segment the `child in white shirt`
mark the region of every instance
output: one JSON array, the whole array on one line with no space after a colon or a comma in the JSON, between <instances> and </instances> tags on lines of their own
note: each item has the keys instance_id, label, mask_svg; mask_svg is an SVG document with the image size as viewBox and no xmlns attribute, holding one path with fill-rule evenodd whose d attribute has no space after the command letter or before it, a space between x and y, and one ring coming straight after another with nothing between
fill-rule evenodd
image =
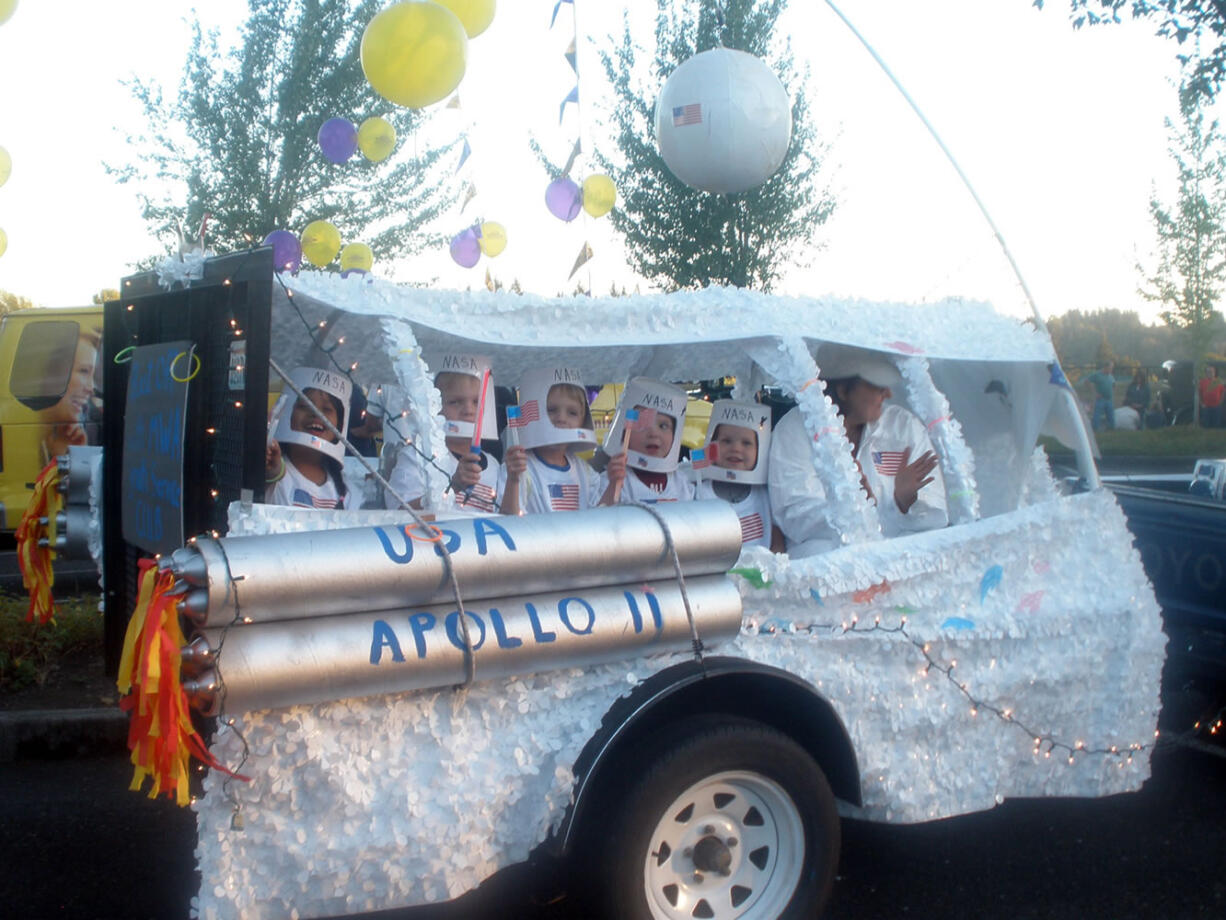
<instances>
[{"instance_id":1,"label":"child in white shirt","mask_svg":"<svg viewBox=\"0 0 1226 920\"><path fill-rule=\"evenodd\" d=\"M586 392L576 369L557 368L527 373L520 387L520 419L516 427L527 451L526 468L519 491L520 508L524 514L585 509L613 503L613 486L573 453L594 447L595 440ZM625 477L625 457L605 472L616 483ZM539 411L544 402L545 412Z\"/></svg>"},{"instance_id":2,"label":"child in white shirt","mask_svg":"<svg viewBox=\"0 0 1226 920\"><path fill-rule=\"evenodd\" d=\"M488 375L489 359L473 355L444 355L438 360L442 370L435 375L435 386L440 391L447 452L436 457L433 462L449 476L457 510L483 514L518 513L518 483L526 468L526 456L522 447L510 447L504 454L505 466L479 448L480 439L473 434L479 428L484 433L495 435L493 383ZM390 509L398 506L396 495L402 496L413 508L421 509L427 485L423 458L410 451L402 451L388 480L393 492L386 495L385 502ZM511 483L512 493L509 501L504 497L506 483Z\"/></svg>"},{"instance_id":3,"label":"child in white shirt","mask_svg":"<svg viewBox=\"0 0 1226 920\"><path fill-rule=\"evenodd\" d=\"M622 503L648 503L691 500L694 496L693 482L678 470L680 445L687 395L677 387L647 378L635 378L627 385L620 402L621 414L605 442L604 450L611 458L622 457L628 471L617 499ZM629 409L633 409L637 419L630 418ZM612 484L606 476L602 481L607 485Z\"/></svg>"}]
</instances>

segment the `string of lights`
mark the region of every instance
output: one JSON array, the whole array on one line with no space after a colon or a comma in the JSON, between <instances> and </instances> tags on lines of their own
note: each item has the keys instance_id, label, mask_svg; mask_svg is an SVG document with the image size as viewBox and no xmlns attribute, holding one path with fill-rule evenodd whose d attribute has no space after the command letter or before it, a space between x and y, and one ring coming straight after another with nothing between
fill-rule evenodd
<instances>
[{"instance_id":1,"label":"string of lights","mask_svg":"<svg viewBox=\"0 0 1226 920\"><path fill-rule=\"evenodd\" d=\"M330 348L324 348L317 338L321 331L327 331L327 321L321 321L316 327L312 327L295 301L293 293L286 284L280 273L275 273L274 277L283 290L289 303L293 308L309 338L329 360L335 370L349 380L351 388L359 385L353 375L359 365L356 361L346 368L339 363L332 353L344 342L345 336L340 336ZM371 404L379 409L385 423L403 446L413 451L420 460L432 467L449 481L445 491L451 491L450 475L439 466L432 455L428 455L396 425L396 418L404 418L404 413L394 417L390 416L387 403L375 403L372 399Z\"/></svg>"},{"instance_id":2,"label":"string of lights","mask_svg":"<svg viewBox=\"0 0 1226 920\"><path fill-rule=\"evenodd\" d=\"M940 661L933 655L930 643L917 638L908 632L906 610L901 608L897 625L883 624L881 616L875 616L871 625L864 625L856 615L840 623L816 623L805 626L791 624L796 631L805 631L811 634L824 633L851 634L885 633L899 635L919 651L926 662L920 674L938 673L969 702L971 716L977 717L981 711L988 713L1032 738L1034 754L1049 759L1054 753L1066 758L1071 766L1078 756L1096 755L1120 758L1120 768L1132 763L1135 754L1154 749L1163 742L1175 743L1175 739L1166 739L1156 729L1153 742L1090 747L1080 740L1069 742L1055 737L1052 733L1039 731L1018 717L1011 709L993 704L976 696L967 682L954 674L957 664L956 658L947 663ZM770 619L760 627L759 632L775 632L777 628Z\"/></svg>"}]
</instances>

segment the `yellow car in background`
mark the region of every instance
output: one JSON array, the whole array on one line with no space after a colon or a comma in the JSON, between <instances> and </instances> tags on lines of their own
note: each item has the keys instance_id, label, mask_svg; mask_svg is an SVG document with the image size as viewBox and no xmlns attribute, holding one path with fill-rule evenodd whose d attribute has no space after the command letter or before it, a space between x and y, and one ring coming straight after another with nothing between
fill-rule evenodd
<instances>
[{"instance_id":1,"label":"yellow car in background","mask_svg":"<svg viewBox=\"0 0 1226 920\"><path fill-rule=\"evenodd\" d=\"M41 470L55 457L67 452L68 447L99 443L102 404L100 354L103 314L101 306L73 308L32 308L13 311L0 318L0 523L5 532L16 531Z\"/></svg>"}]
</instances>

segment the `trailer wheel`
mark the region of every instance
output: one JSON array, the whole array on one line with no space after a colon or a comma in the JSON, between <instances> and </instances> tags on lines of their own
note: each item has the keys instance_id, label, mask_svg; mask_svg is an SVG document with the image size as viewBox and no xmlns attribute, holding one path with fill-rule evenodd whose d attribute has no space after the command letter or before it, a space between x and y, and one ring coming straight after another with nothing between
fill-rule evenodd
<instances>
[{"instance_id":1,"label":"trailer wheel","mask_svg":"<svg viewBox=\"0 0 1226 920\"><path fill-rule=\"evenodd\" d=\"M603 857L599 844L589 852L589 870L603 877L607 915L625 920L691 920L697 918L756 920L817 916L829 893L838 859L839 827L833 795L821 769L798 744L774 729L746 720L724 719L719 722L703 720L658 750L614 812Z\"/></svg>"}]
</instances>

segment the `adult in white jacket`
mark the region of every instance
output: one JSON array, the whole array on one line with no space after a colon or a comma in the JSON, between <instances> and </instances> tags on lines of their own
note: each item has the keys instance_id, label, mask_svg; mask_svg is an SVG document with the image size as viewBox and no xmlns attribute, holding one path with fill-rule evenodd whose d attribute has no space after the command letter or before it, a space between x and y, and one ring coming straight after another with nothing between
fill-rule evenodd
<instances>
[{"instance_id":1,"label":"adult in white jacket","mask_svg":"<svg viewBox=\"0 0 1226 920\"><path fill-rule=\"evenodd\" d=\"M902 382L897 369L883 357L853 349L839 349L821 360L821 371L830 395L842 417L864 490L875 504L883 535L889 536L944 527L948 524L944 482L933 446L921 421L901 406L884 404L892 395L890 387ZM785 536L789 554L796 557L812 555L838 547L843 542L831 522L828 498L815 468L807 432L798 409L793 409L776 425L770 451L769 488L773 518Z\"/></svg>"}]
</instances>

